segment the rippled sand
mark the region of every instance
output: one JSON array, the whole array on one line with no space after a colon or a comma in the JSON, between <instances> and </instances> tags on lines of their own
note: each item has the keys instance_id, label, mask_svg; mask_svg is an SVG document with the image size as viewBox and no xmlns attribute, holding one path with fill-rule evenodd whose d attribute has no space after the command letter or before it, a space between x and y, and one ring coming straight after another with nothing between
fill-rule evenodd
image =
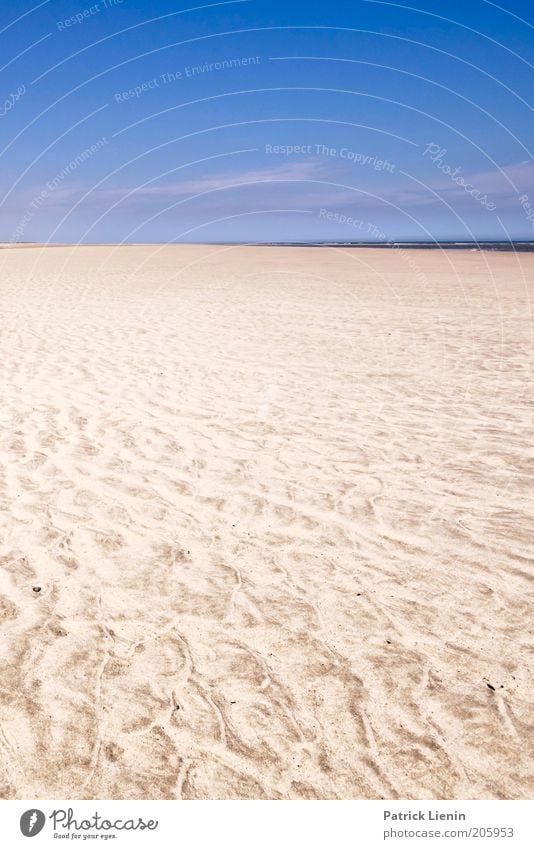
<instances>
[{"instance_id":1,"label":"rippled sand","mask_svg":"<svg viewBox=\"0 0 534 849\"><path fill-rule=\"evenodd\" d=\"M501 253L178 246L3 249L0 254L3 396L0 439L0 601L2 666L0 680L0 794L8 798L523 798L533 793L529 781L533 678L527 677L532 625L532 410L528 390L532 350L531 303L534 256Z\"/></svg>"}]
</instances>

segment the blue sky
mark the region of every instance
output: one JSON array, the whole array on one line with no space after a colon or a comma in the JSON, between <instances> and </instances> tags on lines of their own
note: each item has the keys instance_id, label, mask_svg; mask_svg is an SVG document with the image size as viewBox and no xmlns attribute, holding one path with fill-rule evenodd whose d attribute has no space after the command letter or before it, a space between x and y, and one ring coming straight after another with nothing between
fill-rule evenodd
<instances>
[{"instance_id":1,"label":"blue sky","mask_svg":"<svg viewBox=\"0 0 534 849\"><path fill-rule=\"evenodd\" d=\"M221 3L123 0L51 0L34 3L4 0L0 13L2 95L0 99L0 241L109 242L443 239L534 239L534 166L532 162L533 16L531 2L455 2L407 0L406 5L371 0L325 3L241 1Z\"/></svg>"}]
</instances>

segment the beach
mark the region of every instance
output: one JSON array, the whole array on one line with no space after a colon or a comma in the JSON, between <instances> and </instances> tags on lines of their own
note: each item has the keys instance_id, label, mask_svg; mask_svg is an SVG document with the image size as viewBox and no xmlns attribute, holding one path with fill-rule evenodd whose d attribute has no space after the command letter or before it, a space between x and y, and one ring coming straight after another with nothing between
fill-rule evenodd
<instances>
[{"instance_id":1,"label":"beach","mask_svg":"<svg viewBox=\"0 0 534 849\"><path fill-rule=\"evenodd\" d=\"M0 797L11 799L522 799L532 795L532 604L533 436L531 391L534 253L209 245L6 246L0 252L2 330L0 344L4 391L0 435Z\"/></svg>"}]
</instances>

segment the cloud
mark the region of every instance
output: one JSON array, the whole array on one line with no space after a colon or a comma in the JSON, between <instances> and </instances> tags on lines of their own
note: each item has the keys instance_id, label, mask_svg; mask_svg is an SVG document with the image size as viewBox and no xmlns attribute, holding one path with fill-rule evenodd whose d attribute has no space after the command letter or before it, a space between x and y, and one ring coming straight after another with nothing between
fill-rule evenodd
<instances>
[{"instance_id":1,"label":"cloud","mask_svg":"<svg viewBox=\"0 0 534 849\"><path fill-rule=\"evenodd\" d=\"M141 188L135 191L136 198L147 197L154 197L170 199L224 189L230 189L243 184L266 183L281 181L302 181L320 179L325 164L315 159L305 161L293 162L269 168L257 169L250 169L242 171L235 170L227 173L210 175L160 186L149 186Z\"/></svg>"},{"instance_id":2,"label":"cloud","mask_svg":"<svg viewBox=\"0 0 534 849\"><path fill-rule=\"evenodd\" d=\"M534 163L530 161L523 161L504 166L500 170L496 168L467 172L455 164L451 158L444 154L441 165L447 165L453 172L457 169L456 178L439 170L436 177L431 175L424 181L429 190L418 187L403 194L403 201L415 206L436 202L431 190L435 192L447 202L451 202L468 196L465 186L458 182L460 178L474 190L487 195L489 200L503 203L507 202L516 203L517 199L514 185L520 194L527 192L534 192ZM436 168L439 163L434 163L429 158L428 162L430 166L434 164Z\"/></svg>"},{"instance_id":3,"label":"cloud","mask_svg":"<svg viewBox=\"0 0 534 849\"><path fill-rule=\"evenodd\" d=\"M89 190L88 196L80 204L80 210L120 215L121 210L126 214L145 217L185 200L184 208L190 209L187 199L191 197L197 214L206 215L206 205L214 216L239 215L252 209L263 210L298 207L316 213L321 207L370 217L378 210L387 207L419 216L418 210L430 209L437 210L447 203L460 212L476 207L477 201L425 156L425 176L416 174L424 185L419 185L397 171L394 175L360 167L348 166L324 156L303 159L277 160L264 166L214 171L187 178L138 186L99 187L92 193L89 186L78 182L59 186L46 200L43 209L62 215L77 204ZM515 207L517 198L511 185L498 169L465 172L460 169L459 173L465 181L502 207ZM520 193L534 193L534 162L523 161L502 167L503 171L517 187ZM452 157L445 155L442 161L454 169Z\"/></svg>"},{"instance_id":4,"label":"cloud","mask_svg":"<svg viewBox=\"0 0 534 849\"><path fill-rule=\"evenodd\" d=\"M479 186L482 190L489 194L490 192L495 195L508 195L513 194L513 188L505 177L508 177L517 187L520 194L526 191L534 191L534 162L525 160L521 162L502 167L502 172L497 169L488 170L475 173L467 176L468 181L475 185Z\"/></svg>"},{"instance_id":5,"label":"cloud","mask_svg":"<svg viewBox=\"0 0 534 849\"><path fill-rule=\"evenodd\" d=\"M281 181L297 182L321 179L324 164L316 159L286 163L269 168L239 169L203 175L198 177L152 185L128 186L98 189L90 195L90 203L103 202L110 204L121 201L129 206L140 206L147 202L157 201L167 204L198 195L236 189L242 186L262 186L271 184L276 185ZM79 196L79 187L72 187L70 194L71 200ZM69 195L65 192L62 196L61 201L68 201Z\"/></svg>"}]
</instances>

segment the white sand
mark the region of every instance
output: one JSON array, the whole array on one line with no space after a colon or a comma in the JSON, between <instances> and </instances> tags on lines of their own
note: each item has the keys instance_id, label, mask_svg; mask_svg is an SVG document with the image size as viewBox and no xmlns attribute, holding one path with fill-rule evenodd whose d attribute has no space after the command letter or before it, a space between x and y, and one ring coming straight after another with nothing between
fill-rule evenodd
<instances>
[{"instance_id":1,"label":"white sand","mask_svg":"<svg viewBox=\"0 0 534 849\"><path fill-rule=\"evenodd\" d=\"M532 421L528 383L532 351L531 303L534 255L417 251L131 246L0 250L3 395L0 444L0 612L1 620L0 795L10 798L523 798L533 793L528 784L532 680L527 677L532 621Z\"/></svg>"}]
</instances>

